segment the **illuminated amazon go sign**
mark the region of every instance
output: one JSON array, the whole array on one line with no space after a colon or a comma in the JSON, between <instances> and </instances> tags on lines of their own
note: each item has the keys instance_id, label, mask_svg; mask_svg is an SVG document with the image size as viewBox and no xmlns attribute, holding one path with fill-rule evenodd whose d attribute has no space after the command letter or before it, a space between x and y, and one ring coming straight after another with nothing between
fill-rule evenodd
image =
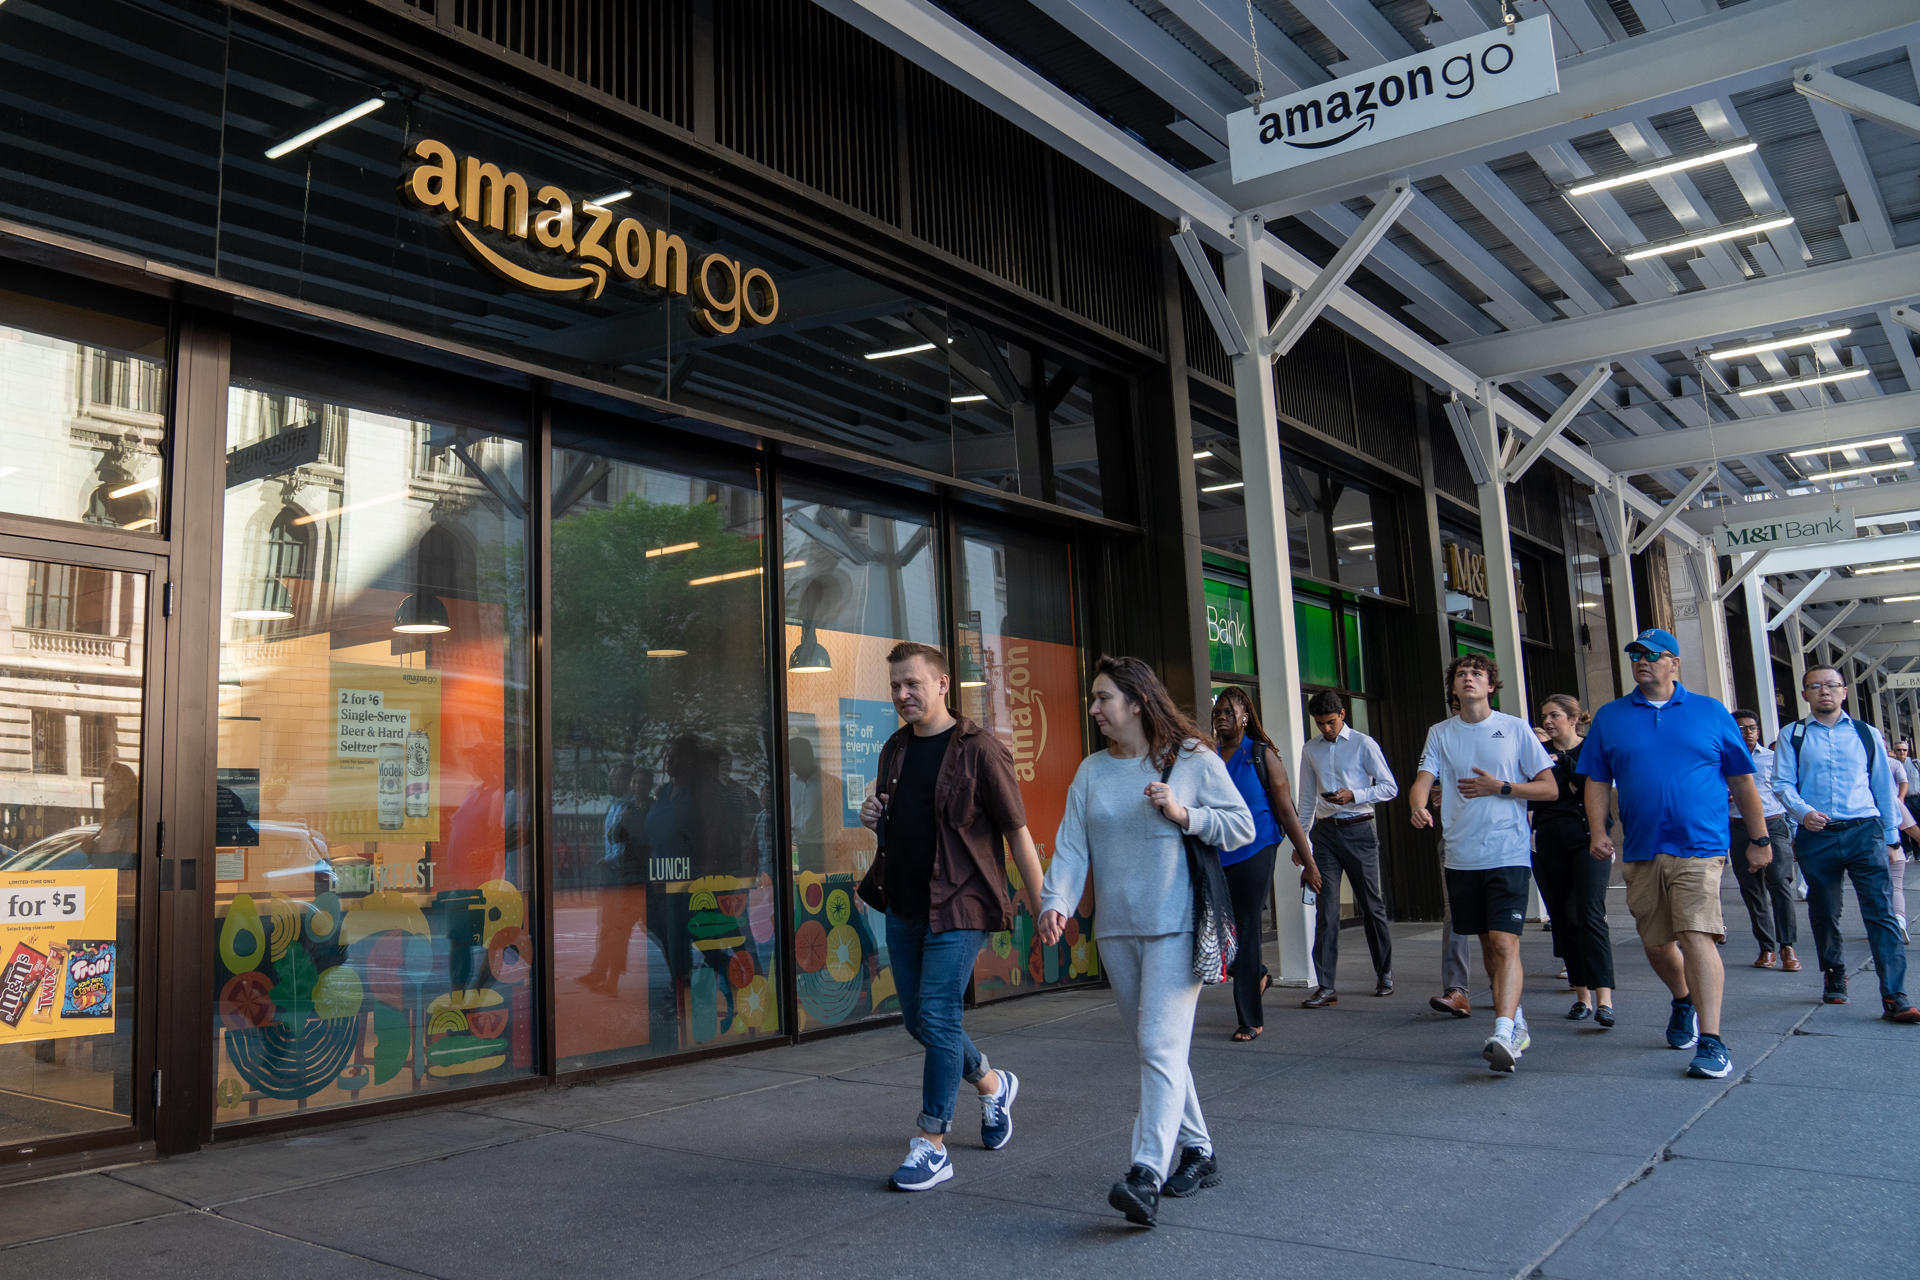
<instances>
[{"instance_id":1,"label":"illuminated amazon go sign","mask_svg":"<svg viewBox=\"0 0 1920 1280\"><path fill-rule=\"evenodd\" d=\"M690 298L692 323L705 332L724 335L774 322L780 308L778 289L768 272L713 251L695 261L683 238L640 222L548 184L533 189L522 175L470 156L460 157L443 142L424 138L413 145L410 156L418 162L403 182L404 196L422 208L454 215L449 229L483 266L519 286L545 293L599 298L613 277L652 290ZM527 248L507 254L515 240Z\"/></svg>"}]
</instances>

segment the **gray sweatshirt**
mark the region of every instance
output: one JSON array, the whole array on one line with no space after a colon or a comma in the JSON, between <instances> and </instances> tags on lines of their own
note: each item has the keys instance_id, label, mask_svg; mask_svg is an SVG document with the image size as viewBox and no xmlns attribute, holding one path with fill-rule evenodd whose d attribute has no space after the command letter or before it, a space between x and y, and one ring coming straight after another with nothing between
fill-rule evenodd
<instances>
[{"instance_id":1,"label":"gray sweatshirt","mask_svg":"<svg viewBox=\"0 0 1920 1280\"><path fill-rule=\"evenodd\" d=\"M1145 786L1159 779L1159 770L1147 757L1119 758L1104 750L1084 758L1072 783L1043 890L1043 907L1071 917L1081 899L1090 868L1093 874L1096 936L1156 936L1192 931L1193 893L1180 831L1146 799ZM1253 816L1218 755L1190 741L1179 755L1168 781L1175 798L1189 810L1188 832L1213 847L1239 848L1254 838Z\"/></svg>"}]
</instances>

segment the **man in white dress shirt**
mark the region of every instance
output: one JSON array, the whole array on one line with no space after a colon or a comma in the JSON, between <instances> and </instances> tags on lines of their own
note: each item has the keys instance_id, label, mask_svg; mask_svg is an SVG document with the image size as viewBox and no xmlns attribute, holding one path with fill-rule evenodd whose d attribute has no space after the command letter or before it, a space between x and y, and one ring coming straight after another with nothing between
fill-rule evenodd
<instances>
[{"instance_id":1,"label":"man in white dress shirt","mask_svg":"<svg viewBox=\"0 0 1920 1280\"><path fill-rule=\"evenodd\" d=\"M1322 690L1309 701L1308 710L1319 733L1304 746L1296 803L1303 825L1308 827L1314 858L1323 882L1318 896L1313 958L1318 986L1301 1007L1322 1008L1335 1005L1341 877L1344 873L1352 882L1376 977L1376 997L1393 993L1390 928L1381 890L1379 849L1373 805L1395 798L1398 787L1376 741L1347 725L1345 704L1337 693Z\"/></svg>"}]
</instances>

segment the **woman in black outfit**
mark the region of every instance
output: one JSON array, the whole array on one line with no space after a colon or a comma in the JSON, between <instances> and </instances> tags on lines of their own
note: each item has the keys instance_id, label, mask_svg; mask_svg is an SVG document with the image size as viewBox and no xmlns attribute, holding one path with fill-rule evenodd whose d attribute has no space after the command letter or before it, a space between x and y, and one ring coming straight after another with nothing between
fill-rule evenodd
<instances>
[{"instance_id":1,"label":"woman in black outfit","mask_svg":"<svg viewBox=\"0 0 1920 1280\"><path fill-rule=\"evenodd\" d=\"M1584 808L1585 776L1575 771L1589 717L1574 697L1556 693L1542 705L1541 722L1559 793L1552 801L1529 802L1535 833L1533 868L1576 999L1566 1018L1577 1021L1591 1016L1603 1027L1613 1027L1613 965L1605 897L1612 871L1611 861L1599 861L1590 855L1589 829Z\"/></svg>"},{"instance_id":2,"label":"woman in black outfit","mask_svg":"<svg viewBox=\"0 0 1920 1280\"><path fill-rule=\"evenodd\" d=\"M1219 753L1255 820L1255 838L1243 848L1219 851L1234 912L1238 951L1232 971L1236 1012L1240 1023L1231 1038L1239 1043L1257 1039L1264 1027L1262 997L1271 980L1263 960L1262 911L1268 900L1279 842L1283 835L1294 843L1293 863L1302 867L1302 884L1319 892L1321 877L1311 855L1311 847L1293 803L1286 763L1265 732L1249 695L1238 687L1223 688L1214 705L1212 723Z\"/></svg>"}]
</instances>

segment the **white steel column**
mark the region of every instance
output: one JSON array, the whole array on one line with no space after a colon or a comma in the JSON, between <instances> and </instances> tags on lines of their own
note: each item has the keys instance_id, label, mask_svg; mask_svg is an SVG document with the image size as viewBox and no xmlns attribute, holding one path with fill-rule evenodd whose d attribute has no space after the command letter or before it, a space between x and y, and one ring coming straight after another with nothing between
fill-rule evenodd
<instances>
[{"instance_id":1,"label":"white steel column","mask_svg":"<svg viewBox=\"0 0 1920 1280\"><path fill-rule=\"evenodd\" d=\"M1616 478L1612 487L1597 494L1613 512L1615 527L1622 532L1618 548L1609 548L1608 562L1609 584L1609 609L1615 631L1615 651L1612 656L1619 674L1619 689L1623 695L1635 689L1631 663L1626 659L1623 648L1638 632L1627 527L1628 516L1621 492L1621 481Z\"/></svg>"},{"instance_id":2,"label":"white steel column","mask_svg":"<svg viewBox=\"0 0 1920 1280\"><path fill-rule=\"evenodd\" d=\"M1724 610L1719 607L1718 595L1720 587L1717 553L1710 546L1706 549L1681 548L1689 562L1691 583L1697 588L1702 651L1700 655L1703 691L1730 707L1734 697L1729 661L1730 641ZM1757 621L1764 644L1764 611L1749 614ZM1759 574L1746 579L1756 592ZM1772 688L1770 666L1767 670L1768 688ZM1756 609L1749 595L1749 610ZM1762 710L1763 722L1768 711Z\"/></svg>"},{"instance_id":3,"label":"white steel column","mask_svg":"<svg viewBox=\"0 0 1920 1280\"><path fill-rule=\"evenodd\" d=\"M1760 574L1751 574L1742 583L1747 617L1747 629L1756 681L1758 705L1755 709L1760 717L1763 744L1774 741L1781 730L1769 643L1770 635L1765 624L1765 602ZM1798 631L1798 621L1788 623ZM1798 651L1799 645L1789 646Z\"/></svg>"},{"instance_id":4,"label":"white steel column","mask_svg":"<svg viewBox=\"0 0 1920 1280\"><path fill-rule=\"evenodd\" d=\"M1809 634L1804 619L1804 615L1797 615L1790 624L1790 641L1787 647L1793 679L1793 688L1786 692L1785 702L1789 721L1798 719L1805 713L1800 699L1807 667L1806 640Z\"/></svg>"},{"instance_id":5,"label":"white steel column","mask_svg":"<svg viewBox=\"0 0 1920 1280\"><path fill-rule=\"evenodd\" d=\"M1481 403L1472 407L1468 418L1482 457L1490 461L1488 480L1476 486L1493 643L1504 686L1499 700L1504 710L1532 724L1522 656L1514 573L1516 569L1511 548L1505 476L1497 417L1492 406L1497 402L1491 384L1483 384Z\"/></svg>"},{"instance_id":6,"label":"white steel column","mask_svg":"<svg viewBox=\"0 0 1920 1280\"><path fill-rule=\"evenodd\" d=\"M1248 541L1249 568L1262 720L1281 753L1291 778L1298 781L1301 750L1305 740L1300 701L1300 683L1272 364L1254 342L1232 362ZM1227 298L1244 333L1256 338L1269 332L1264 277L1258 256L1245 250L1265 234L1258 215L1242 214L1235 219L1234 235L1242 250L1226 256L1224 269ZM1275 915L1278 938L1275 981L1290 986L1312 985L1312 914L1293 889L1294 877L1277 873Z\"/></svg>"}]
</instances>

